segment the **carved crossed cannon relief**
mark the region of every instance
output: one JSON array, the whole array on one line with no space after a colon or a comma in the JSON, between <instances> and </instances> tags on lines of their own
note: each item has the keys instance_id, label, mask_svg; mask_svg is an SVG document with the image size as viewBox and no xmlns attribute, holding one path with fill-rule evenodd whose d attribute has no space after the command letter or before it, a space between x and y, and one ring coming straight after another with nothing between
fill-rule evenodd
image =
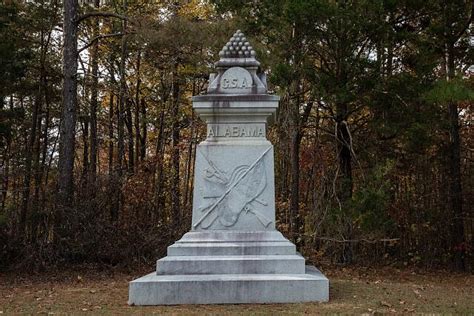
<instances>
[{"instance_id":1,"label":"carved crossed cannon relief","mask_svg":"<svg viewBox=\"0 0 474 316\"><path fill-rule=\"evenodd\" d=\"M264 227L267 227L272 221L263 214L257 210L259 204L265 206L269 204L260 198L267 185L267 180L265 166L263 159L265 155L272 148L267 148L252 165L240 165L234 168L230 174L228 172L222 171L210 160L201 154L208 163L208 167L204 171L204 180L210 185L206 185L207 191L202 197L210 203L200 206L199 209L202 214L201 218L193 225L195 229L199 226L204 229L208 228L218 220L220 224L226 227L232 227L238 222L240 215L244 212L253 214Z\"/></svg>"}]
</instances>

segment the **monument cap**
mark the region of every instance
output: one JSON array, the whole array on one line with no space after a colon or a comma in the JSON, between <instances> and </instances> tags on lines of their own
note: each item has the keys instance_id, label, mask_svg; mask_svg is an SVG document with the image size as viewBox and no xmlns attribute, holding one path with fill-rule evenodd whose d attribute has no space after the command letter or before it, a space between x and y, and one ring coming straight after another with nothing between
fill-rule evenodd
<instances>
[{"instance_id":1,"label":"monument cap","mask_svg":"<svg viewBox=\"0 0 474 316\"><path fill-rule=\"evenodd\" d=\"M230 67L234 66L247 67L257 67L261 64L255 59L256 52L248 41L244 34L239 30L237 30L230 39L223 47L219 54L220 60L216 63L216 67Z\"/></svg>"},{"instance_id":2,"label":"monument cap","mask_svg":"<svg viewBox=\"0 0 474 316\"><path fill-rule=\"evenodd\" d=\"M220 59L215 64L217 72L210 75L208 90L208 94L229 94L246 95L267 94L267 89L266 77L264 72L257 73L260 63L256 59L256 53L252 46L242 31L237 30L225 45L219 53Z\"/></svg>"}]
</instances>

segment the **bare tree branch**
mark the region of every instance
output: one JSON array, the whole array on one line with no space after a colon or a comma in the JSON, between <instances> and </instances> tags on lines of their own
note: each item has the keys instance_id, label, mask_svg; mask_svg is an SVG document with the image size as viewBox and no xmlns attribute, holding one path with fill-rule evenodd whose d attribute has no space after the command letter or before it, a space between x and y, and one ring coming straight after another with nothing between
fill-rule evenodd
<instances>
[{"instance_id":1,"label":"bare tree branch","mask_svg":"<svg viewBox=\"0 0 474 316\"><path fill-rule=\"evenodd\" d=\"M462 36L470 26L472 22L474 13L474 2L471 2L471 7L470 14L466 22L459 32L455 35L455 41L457 42Z\"/></svg>"},{"instance_id":2,"label":"bare tree branch","mask_svg":"<svg viewBox=\"0 0 474 316\"><path fill-rule=\"evenodd\" d=\"M94 43L100 39L112 37L116 37L125 35L125 34L120 32L120 33L105 34L94 37L90 42L81 48L80 49L79 48L77 53L79 54L86 49L93 45Z\"/></svg>"},{"instance_id":3,"label":"bare tree branch","mask_svg":"<svg viewBox=\"0 0 474 316\"><path fill-rule=\"evenodd\" d=\"M86 19L87 19L91 17L114 17L120 19L129 21L129 18L126 16L115 13L110 12L92 11L79 16L78 17L76 20L77 25Z\"/></svg>"}]
</instances>

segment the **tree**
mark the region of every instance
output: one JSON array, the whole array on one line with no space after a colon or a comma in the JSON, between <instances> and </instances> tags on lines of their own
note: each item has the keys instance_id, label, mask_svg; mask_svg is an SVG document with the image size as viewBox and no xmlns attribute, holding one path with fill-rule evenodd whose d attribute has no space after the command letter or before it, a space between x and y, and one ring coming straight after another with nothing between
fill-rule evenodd
<instances>
[{"instance_id":1,"label":"tree","mask_svg":"<svg viewBox=\"0 0 474 316\"><path fill-rule=\"evenodd\" d=\"M63 7L63 32L64 36L63 59L63 91L62 89L63 104L60 129L58 175L58 200L59 212L64 212L64 208L72 207L74 199L74 185L73 181L74 169L75 147L75 139L77 100L77 59L78 55L77 46L77 35L78 29L77 25L78 9L78 4L77 0L64 0Z\"/></svg>"},{"instance_id":2,"label":"tree","mask_svg":"<svg viewBox=\"0 0 474 316\"><path fill-rule=\"evenodd\" d=\"M454 262L469 269L472 239L468 229L473 214L468 206L473 204L471 136L472 106L472 3L465 1L329 1L325 0L293 1L192 1L175 3L137 0L117 1L19 1L0 3L0 183L0 268L20 263L22 267L77 263L132 264L138 260L154 260L163 248L189 227L196 143L205 136L205 125L192 113L191 96L204 93L218 52L236 28L245 31L269 80L269 91L281 96L276 124L267 133L275 146L278 229L296 242L301 252L344 263L399 262L433 266ZM68 9L67 19L57 9L60 5Z\"/></svg>"},{"instance_id":3,"label":"tree","mask_svg":"<svg viewBox=\"0 0 474 316\"><path fill-rule=\"evenodd\" d=\"M429 33L434 39L433 43L441 54L441 75L438 83L431 95L433 99L446 106L447 110L449 138L448 149L449 153L448 166L450 179L449 186L451 199L452 217L451 229L452 235L452 246L454 254L454 266L459 269L465 269L465 259L466 245L464 226L465 213L463 207L463 202L461 164L461 147L459 113L458 105L459 101L468 100L473 98L472 94L466 93L466 89L463 85L462 79L465 75L466 69L472 63L472 59L463 59L472 54L472 45L468 42L471 41L469 34L472 30L472 23L474 12L474 5L472 1L442 1L433 1L431 8L435 13Z\"/></svg>"},{"instance_id":4,"label":"tree","mask_svg":"<svg viewBox=\"0 0 474 316\"><path fill-rule=\"evenodd\" d=\"M91 61L92 65L91 74L92 78L91 89L90 116L91 131L90 140L90 182L94 187L96 183L97 170L98 148L97 121L97 115L99 100L98 101L99 68L99 42L98 40L93 43L91 54ZM93 38L99 37L99 21L97 17L93 22ZM100 0L95 0L94 3L95 9L98 10L100 6Z\"/></svg>"}]
</instances>

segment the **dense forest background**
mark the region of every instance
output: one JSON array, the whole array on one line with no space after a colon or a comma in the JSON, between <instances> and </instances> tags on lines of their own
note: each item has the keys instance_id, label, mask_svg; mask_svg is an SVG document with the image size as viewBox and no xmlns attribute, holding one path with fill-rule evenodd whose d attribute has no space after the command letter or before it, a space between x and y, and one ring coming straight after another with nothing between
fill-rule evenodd
<instances>
[{"instance_id":1,"label":"dense forest background","mask_svg":"<svg viewBox=\"0 0 474 316\"><path fill-rule=\"evenodd\" d=\"M150 264L165 253L166 247L190 228L194 160L196 145L205 138L205 125L192 113L191 96L204 93L218 52L237 28L242 30L255 48L273 92L282 97L277 119L268 136L276 148L277 227L298 245L303 254L315 261L336 264L384 264L473 269L474 252L474 150L473 105L474 96L473 3L469 0L268 0L166 1L126 0L1 0L0 13L0 269L25 268L38 269L69 264L97 264L105 266L132 266Z\"/></svg>"}]
</instances>

